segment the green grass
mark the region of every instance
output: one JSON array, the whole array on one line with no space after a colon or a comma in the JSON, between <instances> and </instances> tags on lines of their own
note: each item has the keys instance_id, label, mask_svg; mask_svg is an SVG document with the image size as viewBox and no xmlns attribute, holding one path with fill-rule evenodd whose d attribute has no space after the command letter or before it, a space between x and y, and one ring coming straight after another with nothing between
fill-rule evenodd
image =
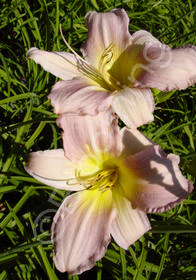
<instances>
[{"instance_id":1,"label":"green grass","mask_svg":"<svg viewBox=\"0 0 196 280\"><path fill-rule=\"evenodd\" d=\"M87 35L87 29L84 24L84 17L87 11L94 10L105 12L112 8L125 8L130 18L129 28L131 33L141 29L146 29L163 42L173 47L185 44L196 44L196 5L194 0L183 1L179 0L148 1L142 0L135 1L83 0L68 1L60 0L53 1L41 0L30 1L24 0L19 1L1 0L0 23L0 134L0 229L0 280L9 279L95 279L99 280L116 279L130 280L165 279L196 279L196 197L194 192L184 203L165 213L149 215L152 226L152 230L129 248L126 252L119 248L113 241L109 246L105 257L97 263L93 269L79 276L70 276L60 273L56 270L52 261L52 246L49 233L53 217L65 195L63 191L55 191L51 188L40 183L25 173L24 168L28 155L31 151L50 149L62 147L61 132L56 125L56 117L47 98L52 86L57 79L45 71L38 65L26 59L26 53L29 48L35 46L45 50L68 51L59 33L59 25L62 25L63 32L70 45L78 52ZM144 134L163 148L165 152L178 154L181 158L180 166L183 173L188 179L194 182L196 175L195 129L196 125L196 85L185 90L164 93L154 90L154 94L156 102L155 121L149 125L144 126L140 129Z\"/></svg>"}]
</instances>

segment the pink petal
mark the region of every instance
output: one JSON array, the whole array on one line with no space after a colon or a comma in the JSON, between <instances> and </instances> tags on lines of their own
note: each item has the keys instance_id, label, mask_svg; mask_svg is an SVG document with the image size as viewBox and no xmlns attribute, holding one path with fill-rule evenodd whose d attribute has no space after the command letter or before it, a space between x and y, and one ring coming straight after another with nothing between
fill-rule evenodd
<instances>
[{"instance_id":1,"label":"pink petal","mask_svg":"<svg viewBox=\"0 0 196 280\"><path fill-rule=\"evenodd\" d=\"M180 203L190 194L193 189L192 185L182 174L178 167L179 161L179 157L173 154L165 155L159 146L154 146L146 149L140 152L134 156L138 172L141 174L141 178L140 185L133 203L139 208L144 211L151 213L156 212L163 212L168 210L172 208L176 205Z\"/></svg>"},{"instance_id":2,"label":"pink petal","mask_svg":"<svg viewBox=\"0 0 196 280\"><path fill-rule=\"evenodd\" d=\"M196 47L191 45L182 46L173 50L168 46L162 44L150 43L146 43L143 50L143 66L138 68L141 68L140 74L136 77L135 86L138 87L147 87L156 88L160 90L167 91L178 89L184 89L196 82Z\"/></svg>"},{"instance_id":3,"label":"pink petal","mask_svg":"<svg viewBox=\"0 0 196 280\"><path fill-rule=\"evenodd\" d=\"M27 53L27 58L31 58L32 59L37 63L41 65L45 70L60 78L64 80L68 80L74 78L72 77L81 76L77 68L77 60L73 54L62 52L51 52L40 50L38 48L32 47Z\"/></svg>"},{"instance_id":4,"label":"pink petal","mask_svg":"<svg viewBox=\"0 0 196 280\"><path fill-rule=\"evenodd\" d=\"M105 152L109 152L114 154L118 151L119 143L119 130L117 117L110 110L97 114L99 115L91 116L87 115L83 116L61 115L57 121L57 123L63 130L63 143L66 156L70 159L74 161L79 161L90 152L94 153Z\"/></svg>"},{"instance_id":5,"label":"pink petal","mask_svg":"<svg viewBox=\"0 0 196 280\"><path fill-rule=\"evenodd\" d=\"M132 34L132 44L142 45L147 42L161 43L160 42L160 41L154 37L151 33L145 30L140 30Z\"/></svg>"},{"instance_id":6,"label":"pink petal","mask_svg":"<svg viewBox=\"0 0 196 280\"><path fill-rule=\"evenodd\" d=\"M117 58L112 65L108 71L112 78L119 87L124 89L128 88L133 87L135 82L139 75L142 71L145 63L145 61L143 57L143 45L135 44L131 43Z\"/></svg>"},{"instance_id":7,"label":"pink petal","mask_svg":"<svg viewBox=\"0 0 196 280\"><path fill-rule=\"evenodd\" d=\"M78 184L70 185L67 182L71 179L75 178L75 171L76 167L65 157L63 149L58 149L56 150L51 150L41 151L30 153L28 161L26 165L25 164L25 169L28 173L39 181L47 185L54 187L58 189L63 189L67 190L76 191L84 189L83 185Z\"/></svg>"},{"instance_id":8,"label":"pink petal","mask_svg":"<svg viewBox=\"0 0 196 280\"><path fill-rule=\"evenodd\" d=\"M81 50L85 58L93 65L98 68L99 63L101 57L108 46L112 44L114 45L115 51L116 54L120 54L129 43L131 39L131 35L129 33L128 29L129 19L124 9L114 9L109 12L105 13L99 13L92 11L87 14L85 19L88 30L88 36L86 41Z\"/></svg>"},{"instance_id":9,"label":"pink petal","mask_svg":"<svg viewBox=\"0 0 196 280\"><path fill-rule=\"evenodd\" d=\"M122 154L121 155L125 158L130 155L133 155L141 151L142 151L148 147L153 145L153 143L147 138L138 130L135 128L127 129L129 128L125 127L120 131L121 133L121 139L123 146L121 150L122 150Z\"/></svg>"},{"instance_id":10,"label":"pink petal","mask_svg":"<svg viewBox=\"0 0 196 280\"><path fill-rule=\"evenodd\" d=\"M112 229L111 233L114 239L118 245L126 250L132 244L136 241L148 231L151 227L148 219L146 214L143 212L137 209L133 209L132 205L131 207L131 202L121 195L118 191L114 191L113 193L113 197L115 202L117 215L112 225Z\"/></svg>"},{"instance_id":11,"label":"pink petal","mask_svg":"<svg viewBox=\"0 0 196 280\"><path fill-rule=\"evenodd\" d=\"M112 101L112 96L109 92L105 91L101 91L100 88L92 85L88 85L83 78L74 78L76 79L65 81L60 81L55 84L48 98L49 98L51 104L54 108L54 112L57 114L69 113L76 114L97 114L98 112L107 110L109 108Z\"/></svg>"},{"instance_id":12,"label":"pink petal","mask_svg":"<svg viewBox=\"0 0 196 280\"><path fill-rule=\"evenodd\" d=\"M111 224L115 215L112 198L111 191L107 191L103 193L97 190L88 190L86 191L82 191L66 198L56 214L53 221L52 230L52 237L54 245L54 257L53 257L55 265L59 271L63 272L67 271L70 275L79 274L93 267L95 262L103 257L107 249L107 245L109 244L111 237L110 238Z\"/></svg>"},{"instance_id":13,"label":"pink petal","mask_svg":"<svg viewBox=\"0 0 196 280\"><path fill-rule=\"evenodd\" d=\"M140 30L140 31L135 32L132 37L132 39L126 49L122 52L121 53L112 65L108 71L118 86L122 87L123 88L128 87L132 87L135 85L138 78L146 69L146 66L147 62L144 57L146 48L144 47L145 43L151 43L151 45L154 41L156 44L161 44L159 41L148 32L144 30Z\"/></svg>"},{"instance_id":14,"label":"pink petal","mask_svg":"<svg viewBox=\"0 0 196 280\"><path fill-rule=\"evenodd\" d=\"M154 109L154 101L151 90L147 89L125 88L125 89L118 92L118 94L114 95L112 106L113 109L125 124L129 127L138 127L144 124L151 123L154 119L152 113Z\"/></svg>"}]
</instances>

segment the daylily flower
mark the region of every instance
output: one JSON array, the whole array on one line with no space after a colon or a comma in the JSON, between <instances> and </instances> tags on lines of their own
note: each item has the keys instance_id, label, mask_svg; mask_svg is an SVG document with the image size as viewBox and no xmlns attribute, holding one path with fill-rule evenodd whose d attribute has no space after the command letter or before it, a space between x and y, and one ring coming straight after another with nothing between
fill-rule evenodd
<instances>
[{"instance_id":1,"label":"daylily flower","mask_svg":"<svg viewBox=\"0 0 196 280\"><path fill-rule=\"evenodd\" d=\"M117 122L117 117L109 111L105 111L94 116L79 116L61 115L58 120L58 125L64 129L63 136L64 149L41 151L31 153L25 170L38 180L52 187L78 192L66 197L54 218L52 228L52 238L54 245L54 261L58 270L62 272L66 271L70 274L79 274L93 267L95 262L104 256L112 236L118 245L126 249L150 229L150 224L145 212L152 213L165 211L180 203L192 190L192 186L178 169L179 157L173 154L166 155L159 146L152 143L135 128L129 129L125 127L120 131Z\"/></svg>"},{"instance_id":2,"label":"daylily flower","mask_svg":"<svg viewBox=\"0 0 196 280\"><path fill-rule=\"evenodd\" d=\"M63 80L56 83L53 88L49 98L56 114L61 114L65 113L82 114L96 114L107 109L111 106L125 124L129 127L133 126L138 127L142 125L153 121L154 100L150 88L156 88L160 90L167 91L175 89L184 89L196 82L196 47L191 45L183 46L173 50L168 46L160 42L148 32L143 30L138 31L131 35L128 30L129 19L127 14L124 9L115 9L105 13L98 13L94 11L88 12L85 19L88 30L88 36L84 45L82 46L81 51L85 59L81 58L68 44L64 38L64 41L73 53L57 52L49 52L33 48L28 51L27 57L42 65L45 70L50 72Z\"/></svg>"}]
</instances>

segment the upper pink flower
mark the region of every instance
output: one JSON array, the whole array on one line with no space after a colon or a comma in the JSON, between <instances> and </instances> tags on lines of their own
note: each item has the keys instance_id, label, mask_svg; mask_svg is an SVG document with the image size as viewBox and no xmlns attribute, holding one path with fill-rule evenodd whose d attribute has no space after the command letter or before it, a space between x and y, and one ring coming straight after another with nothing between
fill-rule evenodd
<instances>
[{"instance_id":1,"label":"upper pink flower","mask_svg":"<svg viewBox=\"0 0 196 280\"><path fill-rule=\"evenodd\" d=\"M70 48L74 54L61 52L48 52L35 48L31 48L28 52L27 56L43 66L45 70L50 72L63 80L56 83L49 97L56 114L68 113L81 114L96 114L107 109L111 106L113 109L128 127L138 127L153 120L154 101L150 88L156 88L163 91L177 89L184 89L196 82L196 48L190 45L184 46L173 50L168 46L161 43L148 32L143 30L136 32L131 36L128 30L129 19L124 9L115 9L105 13L98 13L94 11L89 12L86 16L86 24L88 28L88 36L86 41L81 50L85 59L83 59Z\"/></svg>"},{"instance_id":2,"label":"upper pink flower","mask_svg":"<svg viewBox=\"0 0 196 280\"><path fill-rule=\"evenodd\" d=\"M119 246L126 249L151 228L146 213L163 212L175 206L185 199L192 190L192 186L178 169L179 157L172 154L166 155L159 146L153 144L138 131L134 128L130 129L126 128L119 130L116 116L109 111L105 111L94 116L79 116L61 115L57 124L64 129L63 136L64 149L52 150L31 153L25 170L40 181L53 187L78 192L67 197L62 204L54 218L52 228L52 237L54 245L54 261L57 269L63 272L67 271L71 274L79 274L92 267L96 261L103 257L112 236Z\"/></svg>"}]
</instances>

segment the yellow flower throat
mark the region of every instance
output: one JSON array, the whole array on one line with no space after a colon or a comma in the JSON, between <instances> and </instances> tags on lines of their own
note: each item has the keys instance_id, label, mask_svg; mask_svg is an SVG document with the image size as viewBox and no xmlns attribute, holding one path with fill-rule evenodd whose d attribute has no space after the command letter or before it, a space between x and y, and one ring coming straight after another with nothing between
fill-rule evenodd
<instances>
[{"instance_id":1,"label":"yellow flower throat","mask_svg":"<svg viewBox=\"0 0 196 280\"><path fill-rule=\"evenodd\" d=\"M113 188L120 188L124 195L130 198L132 197L134 192L137 185L138 176L133 169L126 165L123 159L119 157L115 157L107 153L102 153L96 154L90 153L82 162L80 168L76 170L75 177L75 184L79 184L83 185L86 189L91 190L97 190L103 193L108 190L113 190Z\"/></svg>"},{"instance_id":2,"label":"yellow flower throat","mask_svg":"<svg viewBox=\"0 0 196 280\"><path fill-rule=\"evenodd\" d=\"M92 82L97 84L106 90L116 92L122 89L121 85L120 87L120 82L113 77L112 76L109 72L109 70L112 66L114 62L117 57L115 54L116 53L115 49L115 45L112 43L104 50L99 59L99 62L97 68L92 65L77 54L71 47L63 36L61 26L60 27L60 32L63 39L66 45L71 51L75 56L77 59L76 67L81 74L87 77ZM68 58L65 60L69 62ZM73 66L73 64L70 60L70 64L72 64Z\"/></svg>"},{"instance_id":3,"label":"yellow flower throat","mask_svg":"<svg viewBox=\"0 0 196 280\"><path fill-rule=\"evenodd\" d=\"M99 189L99 191L104 192L108 189L109 189L115 186L115 184L118 179L118 170L117 168L113 168L111 169L99 170L98 172L85 176L81 176L79 172L76 176L77 180L77 181L87 188L88 189Z\"/></svg>"},{"instance_id":4,"label":"yellow flower throat","mask_svg":"<svg viewBox=\"0 0 196 280\"><path fill-rule=\"evenodd\" d=\"M77 60L77 67L78 69L81 73L92 81L98 84L103 88L109 91L114 91L112 92L118 91L122 89L120 86L120 82L115 79L112 76L109 72L109 70L112 66L114 62L115 58L115 54L114 56L115 51L115 47L116 46L111 43L103 52L100 57L99 62L97 68L83 60L81 58Z\"/></svg>"}]
</instances>

